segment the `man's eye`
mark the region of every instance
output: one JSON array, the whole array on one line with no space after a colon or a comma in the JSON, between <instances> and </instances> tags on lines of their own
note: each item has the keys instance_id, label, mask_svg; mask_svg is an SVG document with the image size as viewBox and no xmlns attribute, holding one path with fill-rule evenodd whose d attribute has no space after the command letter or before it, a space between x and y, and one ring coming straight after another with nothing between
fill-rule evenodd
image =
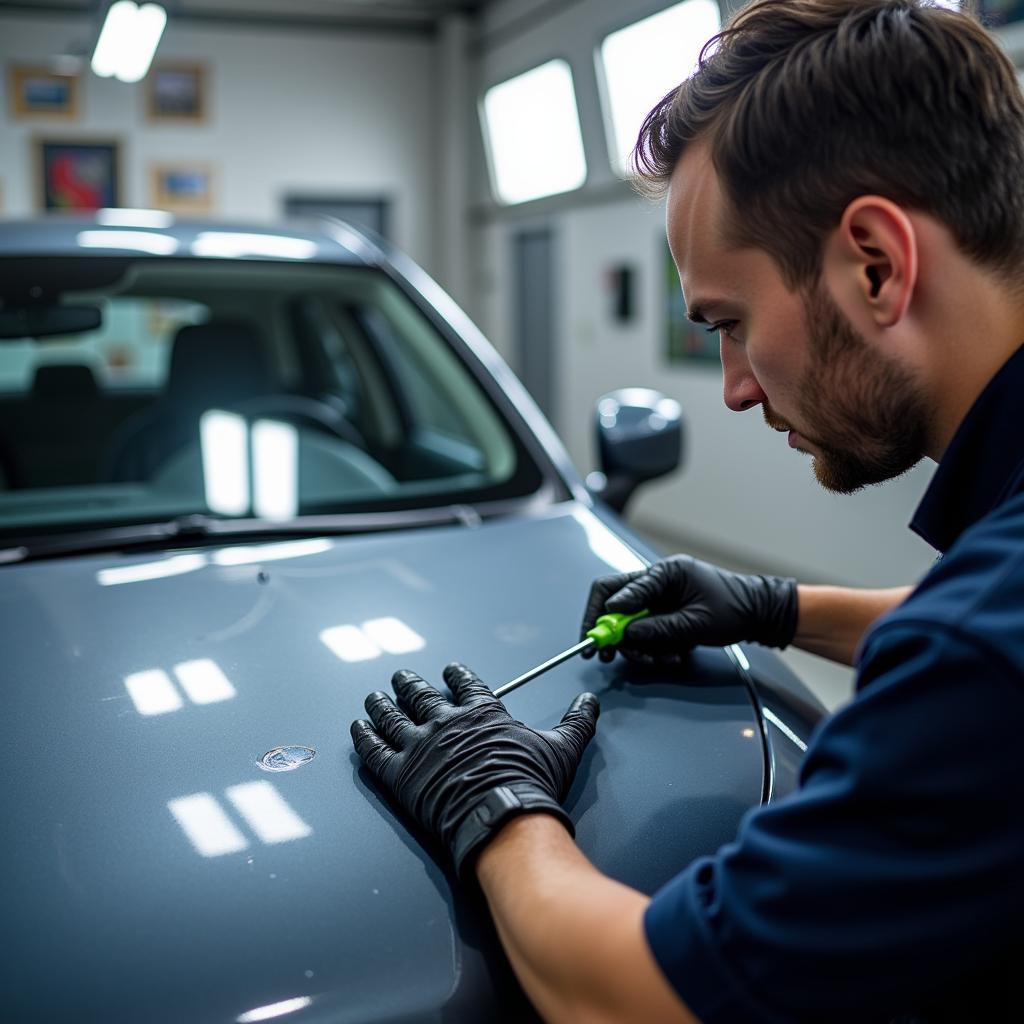
<instances>
[{"instance_id":1,"label":"man's eye","mask_svg":"<svg viewBox=\"0 0 1024 1024\"><path fill-rule=\"evenodd\" d=\"M709 325L705 328L707 332L713 334L720 333L730 338L733 330L738 323L738 320L726 320L713 323Z\"/></svg>"}]
</instances>

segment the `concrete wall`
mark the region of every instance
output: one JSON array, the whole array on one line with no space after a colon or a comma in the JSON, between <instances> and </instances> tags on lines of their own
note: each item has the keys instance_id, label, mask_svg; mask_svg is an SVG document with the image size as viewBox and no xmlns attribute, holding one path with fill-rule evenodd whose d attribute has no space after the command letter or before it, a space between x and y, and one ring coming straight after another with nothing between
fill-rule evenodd
<instances>
[{"instance_id":1,"label":"concrete wall","mask_svg":"<svg viewBox=\"0 0 1024 1024\"><path fill-rule=\"evenodd\" d=\"M869 585L894 584L914 579L929 566L934 553L905 527L934 467L929 462L904 478L849 498L827 495L814 481L807 458L788 449L784 438L766 428L758 412L736 415L723 405L718 367L668 365L662 353L666 328L664 209L632 196L610 169L594 70L594 52L604 34L665 6L663 2L623 5L615 0L596 0L558 5L500 1L487 11L478 58L479 89L557 56L568 59L574 71L589 168L589 181L579 193L519 211L499 211L489 204L485 169L478 157L476 295L475 315L500 349L515 364L509 333L513 289L509 261L514 231L541 221L555 227L559 252L558 368L559 398L556 425L581 470L593 469L592 410L597 396L616 387L635 384L659 388L682 402L689 430L686 470L668 482L648 486L631 509L631 519L641 528L751 564L799 574L804 578ZM637 319L625 326L617 325L609 314L605 270L622 262L638 269L640 296Z\"/></svg>"},{"instance_id":2,"label":"concrete wall","mask_svg":"<svg viewBox=\"0 0 1024 1024\"><path fill-rule=\"evenodd\" d=\"M286 192L392 197L394 241L429 268L436 260L435 197L437 186L437 46L433 38L378 33L180 26L171 22L159 47L158 58L200 61L209 67L210 117L201 126L155 125L145 117L145 84L127 85L83 72L80 117L74 122L11 121L5 72L0 125L0 200L4 216L26 216L37 209L33 138L116 137L123 141L123 205L151 205L149 167L155 161L204 161L215 169L215 216L231 219L271 220L279 217ZM0 67L43 60L89 38L90 24L82 18L9 16L0 14Z\"/></svg>"}]
</instances>

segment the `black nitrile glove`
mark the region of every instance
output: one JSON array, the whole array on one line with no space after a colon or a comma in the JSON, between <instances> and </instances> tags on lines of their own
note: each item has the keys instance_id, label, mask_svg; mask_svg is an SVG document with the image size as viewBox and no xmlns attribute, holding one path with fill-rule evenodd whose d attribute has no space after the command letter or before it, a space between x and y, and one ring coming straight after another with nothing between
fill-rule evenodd
<instances>
[{"instance_id":1,"label":"black nitrile glove","mask_svg":"<svg viewBox=\"0 0 1024 1024\"><path fill-rule=\"evenodd\" d=\"M383 692L370 693L364 704L373 724L362 719L352 723L351 732L356 751L382 785L418 824L436 836L452 855L461 876L476 854L514 814L541 811L554 815L574 834L573 824L560 804L569 791L584 750L595 731L600 706L594 694L582 693L573 702L557 727L550 731L537 731L513 719L487 686L467 667L453 663L445 668L443 676L455 699L451 701L413 672L399 671L391 678L401 709Z\"/></svg>"},{"instance_id":2,"label":"black nitrile glove","mask_svg":"<svg viewBox=\"0 0 1024 1024\"><path fill-rule=\"evenodd\" d=\"M593 582L581 626L581 640L600 615L610 612L630 614L648 608L650 615L627 625L619 651L629 659L644 662L671 660L696 645L724 646L746 640L781 649L792 642L797 627L798 605L796 580L771 576L737 574L684 555L677 555L654 563L646 570L602 577ZM612 660L616 648L607 647L600 650L602 660ZM583 656L593 656L593 649Z\"/></svg>"}]
</instances>

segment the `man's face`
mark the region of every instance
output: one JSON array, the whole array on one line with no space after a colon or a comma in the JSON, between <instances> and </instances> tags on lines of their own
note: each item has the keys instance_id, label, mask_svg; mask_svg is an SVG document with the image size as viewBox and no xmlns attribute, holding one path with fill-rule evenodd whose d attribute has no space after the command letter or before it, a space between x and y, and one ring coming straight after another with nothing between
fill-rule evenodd
<instances>
[{"instance_id":1,"label":"man's face","mask_svg":"<svg viewBox=\"0 0 1024 1024\"><path fill-rule=\"evenodd\" d=\"M668 236L691 315L719 333L726 405L737 412L761 405L768 426L789 433L789 445L812 455L814 475L825 488L845 494L902 474L922 458L926 447L927 406L923 391L909 370L869 344L838 307L821 281L798 293L789 289L773 259L764 250L731 247L724 232L726 204L710 159L703 146L692 146L684 155L672 179L668 208Z\"/></svg>"}]
</instances>

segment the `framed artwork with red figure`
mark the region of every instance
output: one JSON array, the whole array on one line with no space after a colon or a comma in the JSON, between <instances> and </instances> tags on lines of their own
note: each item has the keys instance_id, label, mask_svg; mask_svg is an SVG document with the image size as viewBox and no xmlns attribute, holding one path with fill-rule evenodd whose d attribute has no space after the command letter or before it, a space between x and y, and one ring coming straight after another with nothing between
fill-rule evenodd
<instances>
[{"instance_id":1,"label":"framed artwork with red figure","mask_svg":"<svg viewBox=\"0 0 1024 1024\"><path fill-rule=\"evenodd\" d=\"M120 147L116 141L38 140L37 145L39 204L44 211L57 211L91 210L120 206Z\"/></svg>"}]
</instances>

